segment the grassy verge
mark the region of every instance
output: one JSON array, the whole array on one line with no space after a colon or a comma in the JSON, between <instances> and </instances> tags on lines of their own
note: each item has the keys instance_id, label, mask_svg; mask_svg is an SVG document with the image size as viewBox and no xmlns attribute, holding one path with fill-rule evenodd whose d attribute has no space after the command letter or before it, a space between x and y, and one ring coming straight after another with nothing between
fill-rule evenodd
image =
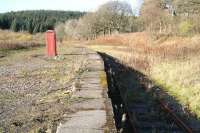
<instances>
[{"instance_id":1,"label":"grassy verge","mask_svg":"<svg viewBox=\"0 0 200 133\"><path fill-rule=\"evenodd\" d=\"M198 60L199 57L193 57L191 60L181 61L166 62L159 64L155 64L152 68L150 77L158 84L164 87L167 92L178 100L182 105L200 118L200 104L199 106L200 98L200 80L199 73L200 75L200 70L199 65L200 67L200 63Z\"/></svg>"}]
</instances>

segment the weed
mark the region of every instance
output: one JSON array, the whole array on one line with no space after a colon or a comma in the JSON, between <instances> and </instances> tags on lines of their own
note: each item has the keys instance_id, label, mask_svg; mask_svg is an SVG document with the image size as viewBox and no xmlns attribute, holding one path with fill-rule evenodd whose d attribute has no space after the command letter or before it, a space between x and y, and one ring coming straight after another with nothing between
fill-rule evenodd
<instances>
[{"instance_id":1,"label":"weed","mask_svg":"<svg viewBox=\"0 0 200 133\"><path fill-rule=\"evenodd\" d=\"M107 88L107 80L106 73L104 71L100 71L99 74L101 87L102 86L104 89Z\"/></svg>"}]
</instances>

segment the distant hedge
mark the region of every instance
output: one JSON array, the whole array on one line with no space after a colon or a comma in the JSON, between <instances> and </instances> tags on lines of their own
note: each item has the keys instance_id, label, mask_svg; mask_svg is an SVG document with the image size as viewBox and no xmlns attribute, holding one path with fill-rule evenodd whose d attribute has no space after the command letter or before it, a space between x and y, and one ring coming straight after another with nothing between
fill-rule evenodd
<instances>
[{"instance_id":1,"label":"distant hedge","mask_svg":"<svg viewBox=\"0 0 200 133\"><path fill-rule=\"evenodd\" d=\"M85 14L84 12L66 11L60 11L42 10L33 11L35 10L31 11L25 11L11 12L0 14L0 28L3 29L9 29L16 32L21 31L27 31L30 33L44 32L49 29L54 29L55 24L60 22L64 22L69 19L77 19Z\"/></svg>"}]
</instances>

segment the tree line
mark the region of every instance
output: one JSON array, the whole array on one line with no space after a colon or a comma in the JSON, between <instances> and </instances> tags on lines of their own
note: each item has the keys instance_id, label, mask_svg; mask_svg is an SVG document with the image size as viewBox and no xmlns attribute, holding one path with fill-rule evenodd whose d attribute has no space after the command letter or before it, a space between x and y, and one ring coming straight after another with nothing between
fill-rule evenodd
<instances>
[{"instance_id":1,"label":"tree line","mask_svg":"<svg viewBox=\"0 0 200 133\"><path fill-rule=\"evenodd\" d=\"M98 36L109 34L120 33L125 33L142 31L146 31L150 33L157 38L157 35L168 35L166 36L172 35L183 36L187 35L200 34L200 22L198 21L200 18L200 4L199 0L145 0L141 8L139 16L134 16L132 9L130 4L124 1L111 1L106 3L102 5L94 12L87 13L83 16L78 19L74 19L68 20L63 23L56 25L56 30L58 34L58 39L62 40L63 37L73 38L80 39L82 38L87 39L94 39Z\"/></svg>"},{"instance_id":2,"label":"tree line","mask_svg":"<svg viewBox=\"0 0 200 133\"><path fill-rule=\"evenodd\" d=\"M65 23L61 23L56 26L56 28L58 39L62 40L64 36L69 38L82 39L80 38L89 39L94 39L98 36L102 35L118 33L124 33L136 31L135 20L136 18L133 13L132 8L130 4L124 1L111 1L102 5L94 12L90 12L86 14L82 17L78 19L74 19L66 21Z\"/></svg>"},{"instance_id":3,"label":"tree line","mask_svg":"<svg viewBox=\"0 0 200 133\"><path fill-rule=\"evenodd\" d=\"M9 29L16 32L21 31L27 31L30 33L44 32L49 29L54 29L54 26L58 23L60 22L64 22L69 19L77 19L85 14L84 12L65 11L59 11L43 10L39 10L37 11L27 11L11 12L0 14L0 28L3 29Z\"/></svg>"},{"instance_id":4,"label":"tree line","mask_svg":"<svg viewBox=\"0 0 200 133\"><path fill-rule=\"evenodd\" d=\"M87 13L83 16L78 19L74 19L68 20L63 23L56 24L56 28L58 39L62 40L63 37L79 39L83 38L86 39L94 39L98 36L107 35L105 34L125 33L143 31L147 31L154 37L158 37L161 35L174 36L172 35L180 36L184 36L196 34L200 34L200 4L199 0L144 0L144 3L142 5L139 16L135 16L132 9L130 4L124 1L111 1L106 3L102 5L94 12Z\"/></svg>"},{"instance_id":5,"label":"tree line","mask_svg":"<svg viewBox=\"0 0 200 133\"><path fill-rule=\"evenodd\" d=\"M142 31L148 31L154 34L181 35L189 35L193 34L200 33L200 24L198 20L200 19L200 4L199 0L144 0L139 16L134 16L133 11L130 4L124 1L111 1L104 4L99 7L95 12L91 12L85 13L86 12L58 11L46 11L42 10L38 11L28 11L12 12L0 14L0 29L9 29L15 31L27 31L31 33L44 32L48 29L54 29L57 31L58 39L62 40L63 36L64 37L79 39L83 38L86 39L93 39L101 35L111 34L118 33L124 33Z\"/></svg>"}]
</instances>

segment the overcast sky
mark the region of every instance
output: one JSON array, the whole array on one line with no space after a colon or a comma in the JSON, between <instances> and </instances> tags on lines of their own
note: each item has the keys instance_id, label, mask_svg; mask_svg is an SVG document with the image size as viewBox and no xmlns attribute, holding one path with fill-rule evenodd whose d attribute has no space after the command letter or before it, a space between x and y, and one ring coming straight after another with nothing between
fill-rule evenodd
<instances>
[{"instance_id":1,"label":"overcast sky","mask_svg":"<svg viewBox=\"0 0 200 133\"><path fill-rule=\"evenodd\" d=\"M36 10L40 9L59 10L64 10L81 11L95 11L98 7L100 5L105 3L110 0L0 0L0 12L18 11L21 10ZM143 0L124 0L131 4L134 11L134 12L138 12L138 10Z\"/></svg>"}]
</instances>

